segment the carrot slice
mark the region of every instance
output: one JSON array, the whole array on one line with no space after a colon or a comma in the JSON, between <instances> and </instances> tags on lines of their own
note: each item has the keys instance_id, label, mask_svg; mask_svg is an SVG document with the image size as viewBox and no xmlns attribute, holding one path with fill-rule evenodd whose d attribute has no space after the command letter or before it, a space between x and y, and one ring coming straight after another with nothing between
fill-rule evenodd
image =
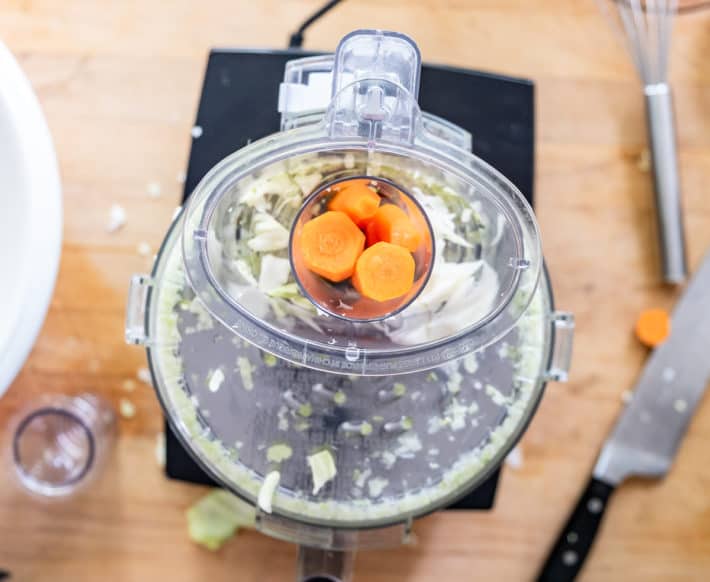
<instances>
[{"instance_id":1,"label":"carrot slice","mask_svg":"<svg viewBox=\"0 0 710 582\"><path fill-rule=\"evenodd\" d=\"M412 252L416 251L422 239L421 234L412 222L406 212L399 207L393 204L386 204L378 208L371 222L375 224L374 230L379 240L401 246Z\"/></svg>"},{"instance_id":2,"label":"carrot slice","mask_svg":"<svg viewBox=\"0 0 710 582\"><path fill-rule=\"evenodd\" d=\"M414 281L415 263L411 254L404 247L386 242L379 242L365 250L358 258L352 278L353 287L363 296L378 301L387 301L404 295L411 290Z\"/></svg>"},{"instance_id":3,"label":"carrot slice","mask_svg":"<svg viewBox=\"0 0 710 582\"><path fill-rule=\"evenodd\" d=\"M377 226L375 222L371 220L365 226L366 246L369 247L375 244L380 241L377 231Z\"/></svg>"},{"instance_id":4,"label":"carrot slice","mask_svg":"<svg viewBox=\"0 0 710 582\"><path fill-rule=\"evenodd\" d=\"M381 201L380 196L363 182L355 182L345 186L333 196L328 205L328 209L334 211L340 211L346 214L359 226L363 226L365 222L372 218L376 213Z\"/></svg>"},{"instance_id":5,"label":"carrot slice","mask_svg":"<svg viewBox=\"0 0 710 582\"><path fill-rule=\"evenodd\" d=\"M335 282L343 281L352 275L357 260L364 248L365 236L354 223L345 213L336 211L328 211L304 224L296 248L300 250L306 267L313 272L330 281Z\"/></svg>"},{"instance_id":6,"label":"carrot slice","mask_svg":"<svg viewBox=\"0 0 710 582\"><path fill-rule=\"evenodd\" d=\"M655 347L661 344L667 337L670 333L670 318L667 312L661 309L649 309L642 312L637 321L635 329L636 335L639 341L643 344L649 347Z\"/></svg>"}]
</instances>

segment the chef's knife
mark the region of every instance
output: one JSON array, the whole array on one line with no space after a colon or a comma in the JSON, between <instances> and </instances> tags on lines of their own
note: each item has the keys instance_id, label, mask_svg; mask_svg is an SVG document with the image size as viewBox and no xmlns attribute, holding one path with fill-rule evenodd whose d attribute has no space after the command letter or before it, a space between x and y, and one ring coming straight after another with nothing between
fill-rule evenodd
<instances>
[{"instance_id":1,"label":"chef's knife","mask_svg":"<svg viewBox=\"0 0 710 582\"><path fill-rule=\"evenodd\" d=\"M650 356L637 383L631 399L602 448L589 483L551 551L537 582L564 582L573 580L579 572L592 544L610 497L616 487L630 476L661 477L668 472L692 415L704 392L710 375L710 253L708 253L676 306L672 316L671 334Z\"/></svg>"}]
</instances>

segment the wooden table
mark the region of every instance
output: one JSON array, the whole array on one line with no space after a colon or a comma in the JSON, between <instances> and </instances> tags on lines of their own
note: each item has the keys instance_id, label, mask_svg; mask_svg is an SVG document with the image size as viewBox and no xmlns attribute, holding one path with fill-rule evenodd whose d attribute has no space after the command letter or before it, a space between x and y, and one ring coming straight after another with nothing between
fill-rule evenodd
<instances>
[{"instance_id":1,"label":"wooden table","mask_svg":"<svg viewBox=\"0 0 710 582\"><path fill-rule=\"evenodd\" d=\"M290 579L296 548L247 531L213 554L188 541L183 512L205 489L165 480L154 457L154 443L163 423L157 401L148 385L127 394L121 386L145 363L143 351L123 345L124 306L129 275L149 269L149 260L136 251L142 241L158 246L178 202L202 74L210 46L282 47L294 23L320 4L320 0L170 2L70 0L4 0L0 5L0 35L18 57L38 93L55 140L64 186L64 247L57 288L46 323L29 360L0 405L0 427L30 398L40 393L97 391L115 403L126 396L138 407L135 418L120 420L120 435L109 467L94 488L70 503L43 505L20 494L5 477L0 483L0 567L10 567L18 581L257 581ZM672 305L676 293L659 285L649 173L639 161L645 146L642 98L630 63L591 0L445 0L350 0L319 22L307 36L307 48L330 49L352 27L382 27L412 34L426 60L531 77L537 83L537 209L558 305L575 313L578 326L571 383L551 386L522 444L523 466L504 471L494 512L432 515L417 524L418 546L361 554L357 560L358 581L488 580L515 581L531 579L588 474L602 440L622 407L621 394L632 385L646 354L630 332L641 308ZM710 404L706 400L695 417L671 473L662 482L629 482L617 493L582 581L710 580ZM695 268L710 242L710 13L683 17L677 26L671 67L677 98L680 152L690 264ZM124 229L112 235L105 230L112 203L122 204L129 218ZM161 186L157 199L147 195L151 182Z\"/></svg>"}]
</instances>

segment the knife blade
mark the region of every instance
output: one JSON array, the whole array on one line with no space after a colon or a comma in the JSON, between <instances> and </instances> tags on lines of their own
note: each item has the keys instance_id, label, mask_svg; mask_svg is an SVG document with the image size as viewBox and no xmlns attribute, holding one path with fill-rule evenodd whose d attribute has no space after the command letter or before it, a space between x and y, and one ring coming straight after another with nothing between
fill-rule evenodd
<instances>
[{"instance_id":1,"label":"knife blade","mask_svg":"<svg viewBox=\"0 0 710 582\"><path fill-rule=\"evenodd\" d=\"M705 257L673 311L670 336L651 353L634 389L632 397L603 446L593 470L591 479L550 553L538 577L538 582L563 582L574 579L580 570L593 542L608 502L615 488L630 476L661 477L668 472L693 414L705 391L710 377L710 251Z\"/></svg>"}]
</instances>

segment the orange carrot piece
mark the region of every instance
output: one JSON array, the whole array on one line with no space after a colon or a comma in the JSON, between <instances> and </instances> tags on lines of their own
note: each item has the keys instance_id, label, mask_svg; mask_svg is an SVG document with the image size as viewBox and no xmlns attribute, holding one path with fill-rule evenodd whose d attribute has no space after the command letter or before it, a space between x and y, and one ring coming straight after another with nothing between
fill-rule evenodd
<instances>
[{"instance_id":1,"label":"orange carrot piece","mask_svg":"<svg viewBox=\"0 0 710 582\"><path fill-rule=\"evenodd\" d=\"M375 215L380 204L381 200L380 196L363 182L355 182L344 186L333 196L328 205L328 209L334 211L341 211L348 215L358 226L362 226Z\"/></svg>"},{"instance_id":2,"label":"orange carrot piece","mask_svg":"<svg viewBox=\"0 0 710 582\"><path fill-rule=\"evenodd\" d=\"M401 246L385 242L379 242L364 250L358 259L352 277L353 286L362 296L382 302L400 297L406 294L413 286L415 270L415 262L410 252Z\"/></svg>"},{"instance_id":3,"label":"orange carrot piece","mask_svg":"<svg viewBox=\"0 0 710 582\"><path fill-rule=\"evenodd\" d=\"M328 211L304 224L299 239L296 243L296 250L300 249L305 265L311 271L332 282L341 282L352 275L357 260L364 248L365 236L349 217L345 213L336 211Z\"/></svg>"},{"instance_id":4,"label":"orange carrot piece","mask_svg":"<svg viewBox=\"0 0 710 582\"><path fill-rule=\"evenodd\" d=\"M365 224L366 246L368 247L372 246L380 241L377 231L377 226L375 222L371 220Z\"/></svg>"},{"instance_id":5,"label":"orange carrot piece","mask_svg":"<svg viewBox=\"0 0 710 582\"><path fill-rule=\"evenodd\" d=\"M422 235L414 225L405 211L393 204L386 204L378 208L371 222L375 223L375 231L379 240L401 246L412 252L416 251L422 239Z\"/></svg>"},{"instance_id":6,"label":"orange carrot piece","mask_svg":"<svg viewBox=\"0 0 710 582\"><path fill-rule=\"evenodd\" d=\"M668 314L665 310L659 309L647 309L641 313L636 323L635 332L638 339L641 343L649 347L655 347L661 344L667 337L670 333L671 320Z\"/></svg>"}]
</instances>

